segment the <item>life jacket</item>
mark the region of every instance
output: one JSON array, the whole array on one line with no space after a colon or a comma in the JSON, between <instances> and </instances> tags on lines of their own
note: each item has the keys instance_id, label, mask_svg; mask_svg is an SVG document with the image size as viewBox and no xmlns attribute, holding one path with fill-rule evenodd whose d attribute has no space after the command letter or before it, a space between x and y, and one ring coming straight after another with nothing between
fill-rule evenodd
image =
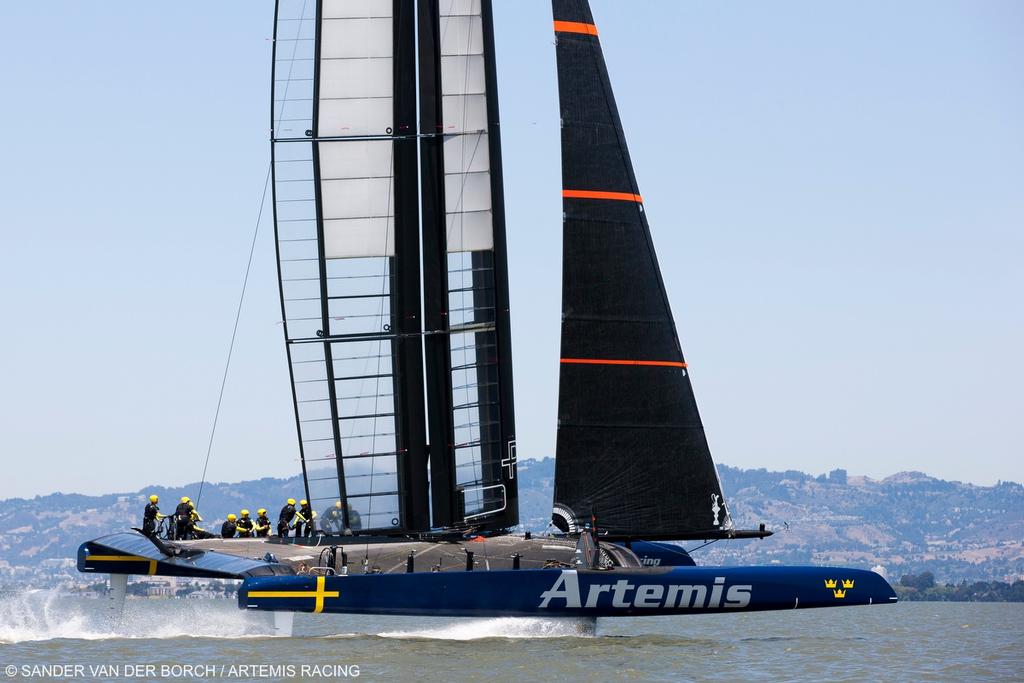
<instances>
[{"instance_id":1,"label":"life jacket","mask_svg":"<svg viewBox=\"0 0 1024 683\"><path fill-rule=\"evenodd\" d=\"M221 534L222 538L233 538L235 534L237 526L235 522L228 520L223 523L221 530Z\"/></svg>"},{"instance_id":2,"label":"life jacket","mask_svg":"<svg viewBox=\"0 0 1024 683\"><path fill-rule=\"evenodd\" d=\"M183 522L191 518L191 506L187 503L179 503L175 511L175 515L178 520Z\"/></svg>"},{"instance_id":3,"label":"life jacket","mask_svg":"<svg viewBox=\"0 0 1024 683\"><path fill-rule=\"evenodd\" d=\"M305 519L306 523L311 523L314 516L310 506L308 505L300 508L299 512L304 519Z\"/></svg>"},{"instance_id":4,"label":"life jacket","mask_svg":"<svg viewBox=\"0 0 1024 683\"><path fill-rule=\"evenodd\" d=\"M251 518L247 517L240 517L236 523L236 527L240 535L249 535L253 528L253 522Z\"/></svg>"},{"instance_id":5,"label":"life jacket","mask_svg":"<svg viewBox=\"0 0 1024 683\"><path fill-rule=\"evenodd\" d=\"M256 534L259 535L267 535L269 532L271 523L269 518L265 515L259 515L256 520L256 527L257 525Z\"/></svg>"},{"instance_id":6,"label":"life jacket","mask_svg":"<svg viewBox=\"0 0 1024 683\"><path fill-rule=\"evenodd\" d=\"M144 521L155 521L157 517L159 511L159 507L154 503L150 503L146 505L144 513Z\"/></svg>"}]
</instances>

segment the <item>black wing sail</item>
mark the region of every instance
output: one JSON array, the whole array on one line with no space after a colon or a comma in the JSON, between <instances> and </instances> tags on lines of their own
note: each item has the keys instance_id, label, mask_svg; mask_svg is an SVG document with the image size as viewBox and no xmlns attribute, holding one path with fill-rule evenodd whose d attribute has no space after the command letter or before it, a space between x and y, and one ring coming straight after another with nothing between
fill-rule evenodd
<instances>
[{"instance_id":1,"label":"black wing sail","mask_svg":"<svg viewBox=\"0 0 1024 683\"><path fill-rule=\"evenodd\" d=\"M433 526L464 526L497 531L518 524L515 437L504 216L491 5L490 0L419 0L420 108L425 343Z\"/></svg>"},{"instance_id":2,"label":"black wing sail","mask_svg":"<svg viewBox=\"0 0 1024 683\"><path fill-rule=\"evenodd\" d=\"M599 531L615 538L709 538L731 534L732 524L705 436L654 249L591 12L587 0L553 0L560 102L563 176L563 300L556 467L553 522L565 531L575 531L579 523L594 520Z\"/></svg>"},{"instance_id":3,"label":"black wing sail","mask_svg":"<svg viewBox=\"0 0 1024 683\"><path fill-rule=\"evenodd\" d=\"M272 160L276 240L284 326L307 497L319 515L340 503L346 526L357 532L395 533L429 529L420 313L414 6L402 0L368 0L354 3L335 0L280 0L276 5L272 117Z\"/></svg>"}]
</instances>

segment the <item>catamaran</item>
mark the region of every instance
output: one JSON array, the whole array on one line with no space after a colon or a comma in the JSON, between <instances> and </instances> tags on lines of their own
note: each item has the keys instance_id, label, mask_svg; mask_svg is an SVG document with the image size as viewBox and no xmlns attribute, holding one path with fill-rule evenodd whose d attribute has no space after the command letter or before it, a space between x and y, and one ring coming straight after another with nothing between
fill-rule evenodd
<instances>
[{"instance_id":1,"label":"catamaran","mask_svg":"<svg viewBox=\"0 0 1024 683\"><path fill-rule=\"evenodd\" d=\"M561 124L563 223L562 325L553 521L557 534L513 534L519 520L507 252L491 0L278 0L275 11L271 153L275 231L281 304L306 498L317 511L340 510L310 538L171 541L124 531L86 542L78 550L79 571L109 573L116 600L129 574L240 579L239 608L265 611L462 616L550 616L603 617L885 604L897 601L891 586L875 572L849 568L776 566L744 567L698 566L682 547L666 541L764 538L771 531L735 527L705 436L602 54L599 32L586 0L553 0Z\"/></svg>"}]
</instances>

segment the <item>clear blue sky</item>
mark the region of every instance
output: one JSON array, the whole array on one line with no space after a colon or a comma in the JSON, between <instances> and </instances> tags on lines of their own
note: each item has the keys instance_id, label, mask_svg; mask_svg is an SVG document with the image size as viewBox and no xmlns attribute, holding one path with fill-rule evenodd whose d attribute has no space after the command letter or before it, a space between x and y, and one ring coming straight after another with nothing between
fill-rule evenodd
<instances>
[{"instance_id":1,"label":"clear blue sky","mask_svg":"<svg viewBox=\"0 0 1024 683\"><path fill-rule=\"evenodd\" d=\"M715 457L722 464L820 472L839 467L878 478L907 468L980 483L1023 478L1024 290L1024 5L1017 2L595 2L594 11L680 333ZM0 7L3 106L0 110L0 222L3 232L0 441L5 469L0 498L60 491L102 492L199 479L245 259L267 166L272 2L237 0L229 2L3 2ZM549 3L497 0L495 10L505 164L520 454L529 458L551 455L554 447L560 287L560 192L558 114ZM213 481L293 474L298 467L269 226L264 223L210 471Z\"/></svg>"}]
</instances>

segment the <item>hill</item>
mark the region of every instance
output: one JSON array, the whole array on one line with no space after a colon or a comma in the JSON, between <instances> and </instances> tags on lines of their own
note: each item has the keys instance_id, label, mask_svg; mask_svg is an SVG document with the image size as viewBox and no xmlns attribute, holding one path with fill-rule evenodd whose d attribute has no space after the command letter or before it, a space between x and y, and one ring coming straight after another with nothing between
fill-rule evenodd
<instances>
[{"instance_id":1,"label":"hill","mask_svg":"<svg viewBox=\"0 0 1024 683\"><path fill-rule=\"evenodd\" d=\"M700 564L838 564L867 568L879 566L895 581L904 575L931 572L937 582L1012 581L1024 575L1024 486L1008 481L989 487L940 480L917 472L900 473L882 480L850 476L842 469L818 477L795 471L747 470L720 465L719 471L734 520L744 528L764 522L777 533L766 540L719 542L695 552ZM104 495L58 494L0 501L0 576L8 583L39 579L39 565L66 572L80 542L108 532L141 525L141 512L149 493L158 493L168 513L182 495L197 496L197 484L179 488L148 487L136 492ZM206 483L200 506L207 528L216 529L228 512L267 506L273 517L286 497L302 497L301 479L262 479L237 483ZM525 528L540 532L547 528L553 489L554 460L521 460L519 470L521 519Z\"/></svg>"}]
</instances>

